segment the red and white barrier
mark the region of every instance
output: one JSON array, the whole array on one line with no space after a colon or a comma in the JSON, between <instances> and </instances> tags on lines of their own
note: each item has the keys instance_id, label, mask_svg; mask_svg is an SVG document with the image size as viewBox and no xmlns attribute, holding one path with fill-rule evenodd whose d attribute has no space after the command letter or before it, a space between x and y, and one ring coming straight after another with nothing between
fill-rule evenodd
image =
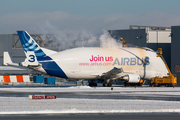
<instances>
[{"instance_id":1,"label":"red and white barrier","mask_svg":"<svg viewBox=\"0 0 180 120\"><path fill-rule=\"evenodd\" d=\"M29 99L56 99L56 95L29 95Z\"/></svg>"},{"instance_id":2,"label":"red and white barrier","mask_svg":"<svg viewBox=\"0 0 180 120\"><path fill-rule=\"evenodd\" d=\"M4 76L0 76L0 83L1 81L6 83L17 82L30 82L30 80L29 75L2 75Z\"/></svg>"}]
</instances>

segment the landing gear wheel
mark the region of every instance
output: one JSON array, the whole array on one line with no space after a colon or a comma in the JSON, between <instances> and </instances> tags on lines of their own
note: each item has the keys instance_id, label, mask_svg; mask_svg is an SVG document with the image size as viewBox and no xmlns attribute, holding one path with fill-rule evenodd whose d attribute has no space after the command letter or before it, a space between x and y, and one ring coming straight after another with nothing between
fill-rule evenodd
<instances>
[{"instance_id":1,"label":"landing gear wheel","mask_svg":"<svg viewBox=\"0 0 180 120\"><path fill-rule=\"evenodd\" d=\"M108 87L112 87L112 83L108 83Z\"/></svg>"},{"instance_id":2,"label":"landing gear wheel","mask_svg":"<svg viewBox=\"0 0 180 120\"><path fill-rule=\"evenodd\" d=\"M109 84L105 83L104 82L103 87L107 87L108 85Z\"/></svg>"},{"instance_id":3,"label":"landing gear wheel","mask_svg":"<svg viewBox=\"0 0 180 120\"><path fill-rule=\"evenodd\" d=\"M127 83L125 81L124 84L125 88L127 85Z\"/></svg>"}]
</instances>

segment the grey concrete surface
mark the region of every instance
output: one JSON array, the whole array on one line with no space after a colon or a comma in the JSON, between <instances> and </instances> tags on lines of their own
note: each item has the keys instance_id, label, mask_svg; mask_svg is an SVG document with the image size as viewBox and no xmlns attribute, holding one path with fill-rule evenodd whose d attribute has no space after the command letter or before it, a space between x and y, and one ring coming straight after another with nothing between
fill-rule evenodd
<instances>
[{"instance_id":1,"label":"grey concrete surface","mask_svg":"<svg viewBox=\"0 0 180 120\"><path fill-rule=\"evenodd\" d=\"M96 113L98 114L49 114L43 115L45 114L33 115L35 114L27 115L0 115L0 119L3 120L31 120L29 119L38 120L122 120L120 119L125 120L179 120L180 116L180 114L178 113L129 113L109 114L100 114Z\"/></svg>"}]
</instances>

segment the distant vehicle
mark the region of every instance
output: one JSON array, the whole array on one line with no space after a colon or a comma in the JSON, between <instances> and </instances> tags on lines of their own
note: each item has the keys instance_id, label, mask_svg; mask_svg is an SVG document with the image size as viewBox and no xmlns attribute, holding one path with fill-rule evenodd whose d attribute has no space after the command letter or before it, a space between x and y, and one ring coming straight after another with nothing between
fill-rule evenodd
<instances>
[{"instance_id":1,"label":"distant vehicle","mask_svg":"<svg viewBox=\"0 0 180 120\"><path fill-rule=\"evenodd\" d=\"M108 86L112 86L112 82L113 82L117 79L123 80L125 85L130 84L142 85L143 80L150 80L154 77L163 77L168 76L169 73L162 59L157 56L156 52L150 49L144 49L133 47L114 48L92 47L84 47L71 49L59 52L57 52L40 47L26 31L17 31L25 53L26 57L24 62L19 63L19 65L33 69L49 75L63 78L74 79L91 79L92 82L88 85L93 86L98 86L95 82L96 79L102 80L103 86L107 87ZM11 60L9 56L8 52L4 52L4 65L16 65Z\"/></svg>"}]
</instances>

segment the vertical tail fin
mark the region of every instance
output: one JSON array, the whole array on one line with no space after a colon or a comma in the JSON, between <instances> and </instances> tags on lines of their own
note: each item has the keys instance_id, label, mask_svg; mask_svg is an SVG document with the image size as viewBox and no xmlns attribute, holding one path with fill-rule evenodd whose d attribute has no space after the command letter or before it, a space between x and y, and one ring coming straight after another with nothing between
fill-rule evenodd
<instances>
[{"instance_id":1,"label":"vertical tail fin","mask_svg":"<svg viewBox=\"0 0 180 120\"><path fill-rule=\"evenodd\" d=\"M66 74L64 72L59 66L50 56L50 54L52 54L56 53L56 52L44 49L44 52L41 48L34 40L26 31L17 31L20 40L23 47L24 51L26 55L26 57L25 61L20 64L21 65L27 67L31 67L35 69L37 69L46 73L50 75L57 76L65 78L67 78Z\"/></svg>"},{"instance_id":2,"label":"vertical tail fin","mask_svg":"<svg viewBox=\"0 0 180 120\"><path fill-rule=\"evenodd\" d=\"M26 52L33 51L35 55L37 58L40 57L45 56L46 55L41 48L34 40L26 31L17 31L18 34L24 50L26 55L28 53Z\"/></svg>"}]
</instances>

